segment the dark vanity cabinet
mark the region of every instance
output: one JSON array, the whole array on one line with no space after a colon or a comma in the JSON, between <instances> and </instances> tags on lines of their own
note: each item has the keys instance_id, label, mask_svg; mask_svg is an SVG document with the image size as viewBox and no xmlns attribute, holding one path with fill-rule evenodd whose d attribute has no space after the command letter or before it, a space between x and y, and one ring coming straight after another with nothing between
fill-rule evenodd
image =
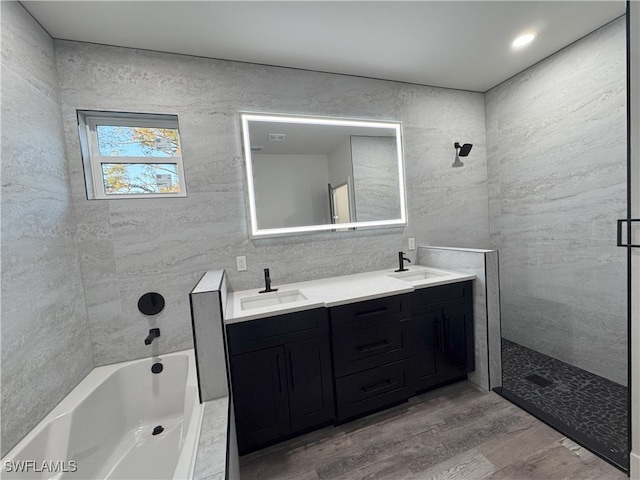
<instances>
[{"instance_id":1,"label":"dark vanity cabinet","mask_svg":"<svg viewBox=\"0 0 640 480\"><path fill-rule=\"evenodd\" d=\"M408 340L401 321L410 316L410 294L387 297L329 308L332 330L332 344L335 378L337 417L339 422L400 402L413 395L411 382L410 361L411 352L408 348Z\"/></svg>"},{"instance_id":2,"label":"dark vanity cabinet","mask_svg":"<svg viewBox=\"0 0 640 480\"><path fill-rule=\"evenodd\" d=\"M228 348L239 451L244 454L291 436L333 423L340 423L404 401L418 392L461 378L474 369L474 347L472 281L466 281L420 289L407 293L326 308L320 308L227 325Z\"/></svg>"},{"instance_id":3,"label":"dark vanity cabinet","mask_svg":"<svg viewBox=\"0 0 640 480\"><path fill-rule=\"evenodd\" d=\"M322 308L227 325L231 377L239 451L244 454L283 438L333 422L334 418L334 397L328 322L326 309Z\"/></svg>"},{"instance_id":4,"label":"dark vanity cabinet","mask_svg":"<svg viewBox=\"0 0 640 480\"><path fill-rule=\"evenodd\" d=\"M468 281L446 285L420 289L411 294L411 317L404 324L413 365L413 380L416 392L463 377L474 369L474 344L472 282Z\"/></svg>"}]
</instances>

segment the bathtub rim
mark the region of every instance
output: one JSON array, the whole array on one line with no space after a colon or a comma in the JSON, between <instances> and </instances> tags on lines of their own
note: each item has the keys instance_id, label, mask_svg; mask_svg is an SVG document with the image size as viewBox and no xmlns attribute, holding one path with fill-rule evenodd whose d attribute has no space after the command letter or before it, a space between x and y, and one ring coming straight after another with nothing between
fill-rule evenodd
<instances>
[{"instance_id":1,"label":"bathtub rim","mask_svg":"<svg viewBox=\"0 0 640 480\"><path fill-rule=\"evenodd\" d=\"M182 425L187 431L172 478L179 472L187 472L189 479L193 478L204 409L200 402L196 369L194 348L184 350L106 365L95 367L35 426L1 459L0 474L6 462L10 462L43 430L52 422L58 418L68 415L98 387L116 372L128 366L147 362L153 363L155 359L167 360L168 358L187 355L188 363L187 378L184 386L195 388L195 392L189 425ZM186 478L182 475L176 478ZM189 464L183 464L188 460Z\"/></svg>"}]
</instances>

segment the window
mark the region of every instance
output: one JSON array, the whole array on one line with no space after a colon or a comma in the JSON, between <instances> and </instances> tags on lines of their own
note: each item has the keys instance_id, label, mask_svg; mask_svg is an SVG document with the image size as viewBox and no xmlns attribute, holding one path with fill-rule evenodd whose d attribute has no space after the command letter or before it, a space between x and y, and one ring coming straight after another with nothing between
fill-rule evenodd
<instances>
[{"instance_id":1,"label":"window","mask_svg":"<svg viewBox=\"0 0 640 480\"><path fill-rule=\"evenodd\" d=\"M185 197L186 193L177 116L171 115L142 114L88 111L78 110L78 119L80 142L84 165L87 194L88 199L145 198L163 197Z\"/></svg>"}]
</instances>

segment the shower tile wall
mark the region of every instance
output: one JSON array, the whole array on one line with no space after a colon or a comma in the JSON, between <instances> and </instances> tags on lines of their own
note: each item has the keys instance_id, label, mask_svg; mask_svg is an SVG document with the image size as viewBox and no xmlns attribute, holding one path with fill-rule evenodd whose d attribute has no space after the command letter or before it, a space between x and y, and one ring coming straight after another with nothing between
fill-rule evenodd
<instances>
[{"instance_id":1,"label":"shower tile wall","mask_svg":"<svg viewBox=\"0 0 640 480\"><path fill-rule=\"evenodd\" d=\"M507 339L622 384L626 384L627 365L626 280L626 252L616 246L616 219L626 216L626 138L625 27L624 18L620 18L488 92L486 96L487 143L491 240L500 251L502 296L502 333Z\"/></svg>"},{"instance_id":2,"label":"shower tile wall","mask_svg":"<svg viewBox=\"0 0 640 480\"><path fill-rule=\"evenodd\" d=\"M75 217L67 173L53 41L16 1L1 3L2 59L1 93L2 97L2 165L1 226L2 248L1 256L2 352L2 457L52 409L93 367L79 258L75 242Z\"/></svg>"},{"instance_id":3,"label":"shower tile wall","mask_svg":"<svg viewBox=\"0 0 640 480\"><path fill-rule=\"evenodd\" d=\"M164 294L168 304L156 321L162 332L158 344L161 353L192 346L188 294L206 270L225 268L234 290L262 286L262 268L269 267L275 284L391 267L397 262L396 252L406 247L408 236L424 242L466 247L489 246L485 144L484 102L482 94L337 75L63 41L55 41L65 131L74 204L78 212L80 247L95 359L100 364L149 355L150 350L142 343L151 322L136 311L137 297L150 289ZM242 155L238 115L239 110L393 119L403 121L410 225L406 228L321 234L249 241L246 228ZM181 132L188 197L183 199L161 199L86 201L75 114L77 108L178 114ZM475 149L463 169L451 169L455 141L472 142ZM249 271L236 273L235 256L246 255Z\"/></svg>"}]
</instances>

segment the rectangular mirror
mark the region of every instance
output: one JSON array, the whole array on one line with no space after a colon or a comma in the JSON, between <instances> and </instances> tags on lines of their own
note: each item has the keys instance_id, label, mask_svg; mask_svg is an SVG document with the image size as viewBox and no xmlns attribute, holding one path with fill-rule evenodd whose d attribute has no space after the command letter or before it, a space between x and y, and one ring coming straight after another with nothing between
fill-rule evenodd
<instances>
[{"instance_id":1,"label":"rectangular mirror","mask_svg":"<svg viewBox=\"0 0 640 480\"><path fill-rule=\"evenodd\" d=\"M401 122L322 117L248 113L241 113L243 144L245 159L249 230L251 238L288 235L322 231L345 231L356 228L386 227L406 225L406 201Z\"/></svg>"}]
</instances>

